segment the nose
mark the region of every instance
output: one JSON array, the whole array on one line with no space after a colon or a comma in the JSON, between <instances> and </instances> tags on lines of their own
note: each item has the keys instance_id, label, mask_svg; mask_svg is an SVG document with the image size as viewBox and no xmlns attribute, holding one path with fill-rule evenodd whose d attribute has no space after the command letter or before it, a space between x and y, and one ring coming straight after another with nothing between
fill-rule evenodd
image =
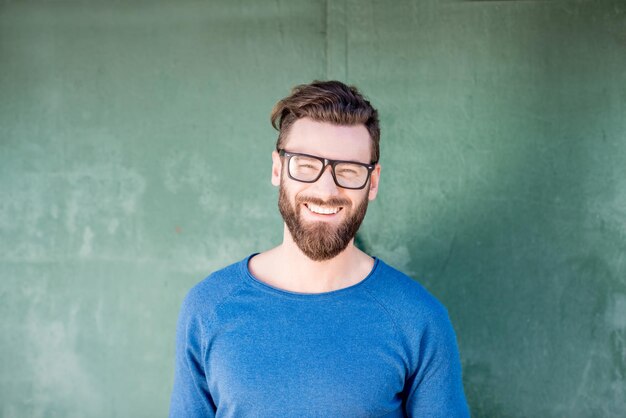
<instances>
[{"instance_id":1,"label":"nose","mask_svg":"<svg viewBox=\"0 0 626 418\"><path fill-rule=\"evenodd\" d=\"M320 198L326 198L338 195L339 190L334 180L332 173L332 167L328 164L324 169L320 177L313 185L315 190Z\"/></svg>"}]
</instances>

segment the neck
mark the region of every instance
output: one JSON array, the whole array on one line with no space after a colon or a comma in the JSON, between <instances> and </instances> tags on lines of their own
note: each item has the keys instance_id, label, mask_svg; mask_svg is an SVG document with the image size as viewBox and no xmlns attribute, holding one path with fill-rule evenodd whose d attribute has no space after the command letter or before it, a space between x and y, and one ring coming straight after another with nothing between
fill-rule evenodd
<instances>
[{"instance_id":1,"label":"neck","mask_svg":"<svg viewBox=\"0 0 626 418\"><path fill-rule=\"evenodd\" d=\"M373 259L354 246L353 238L346 248L339 254L332 259L321 261L315 261L306 256L295 243L286 225L284 231L283 243L275 249L281 261L281 266L286 278L293 278L283 285L294 291L304 293L318 293L327 292L350 286L359 282L369 273L373 265Z\"/></svg>"}]
</instances>

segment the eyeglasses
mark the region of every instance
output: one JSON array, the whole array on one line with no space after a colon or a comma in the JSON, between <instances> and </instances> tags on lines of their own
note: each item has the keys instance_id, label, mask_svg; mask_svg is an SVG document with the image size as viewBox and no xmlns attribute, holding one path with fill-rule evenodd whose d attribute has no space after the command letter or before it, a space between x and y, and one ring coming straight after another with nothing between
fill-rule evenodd
<instances>
[{"instance_id":1,"label":"eyeglasses","mask_svg":"<svg viewBox=\"0 0 626 418\"><path fill-rule=\"evenodd\" d=\"M320 178L327 165L331 166L332 176L336 185L343 188L356 190L364 188L371 174L375 167L376 162L367 164L349 161L333 160L301 153L292 153L282 149L278 149L279 155L287 158L288 176L292 179L300 182L309 183L314 183Z\"/></svg>"}]
</instances>

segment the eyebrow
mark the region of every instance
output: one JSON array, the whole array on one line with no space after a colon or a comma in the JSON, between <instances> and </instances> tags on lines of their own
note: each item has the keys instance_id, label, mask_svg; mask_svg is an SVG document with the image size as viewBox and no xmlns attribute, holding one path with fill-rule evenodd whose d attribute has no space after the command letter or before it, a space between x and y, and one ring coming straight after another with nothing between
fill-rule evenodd
<instances>
[{"instance_id":1,"label":"eyebrow","mask_svg":"<svg viewBox=\"0 0 626 418\"><path fill-rule=\"evenodd\" d=\"M368 165L368 166L377 164L377 162L364 162L355 160L351 160L331 158L314 154L309 154L311 153L289 150L291 149L282 148L282 150L288 153L294 154L298 154L312 157L316 158L325 159L332 161L361 164L364 165Z\"/></svg>"}]
</instances>

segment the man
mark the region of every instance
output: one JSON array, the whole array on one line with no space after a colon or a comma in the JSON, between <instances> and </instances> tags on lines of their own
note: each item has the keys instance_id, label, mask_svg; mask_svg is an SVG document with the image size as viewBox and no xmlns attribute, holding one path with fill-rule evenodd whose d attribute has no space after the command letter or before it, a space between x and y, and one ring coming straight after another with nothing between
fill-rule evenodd
<instances>
[{"instance_id":1,"label":"man","mask_svg":"<svg viewBox=\"0 0 626 418\"><path fill-rule=\"evenodd\" d=\"M379 129L377 112L356 89L335 81L296 86L290 95L277 104L272 114L272 125L280 132L273 156L271 183L279 188L279 210L285 222L283 244L268 251L252 255L209 276L190 291L183 304L178 324L175 379L169 417L464 417L469 416L462 386L460 365L454 332L444 308L418 283L381 261L362 252L354 244L354 237L366 213L368 202L377 196L381 168L379 163Z\"/></svg>"}]
</instances>

